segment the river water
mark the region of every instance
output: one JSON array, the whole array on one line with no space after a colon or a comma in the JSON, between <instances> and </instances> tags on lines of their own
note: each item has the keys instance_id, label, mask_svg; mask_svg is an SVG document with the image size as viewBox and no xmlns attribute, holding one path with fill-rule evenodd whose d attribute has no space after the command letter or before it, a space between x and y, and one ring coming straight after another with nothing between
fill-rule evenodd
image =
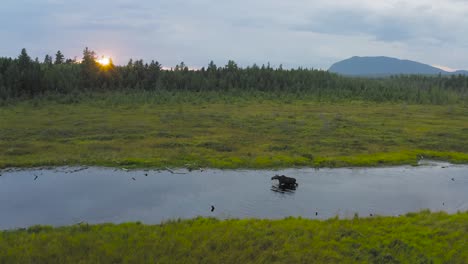
<instances>
[{"instance_id":1,"label":"river water","mask_svg":"<svg viewBox=\"0 0 468 264\"><path fill-rule=\"evenodd\" d=\"M188 171L183 169L174 171L142 170L128 170L94 167L61 167L55 168L0 171L0 229L20 228L38 224L59 226L86 222L91 223L139 221L152 225L170 219L209 216L220 218L266 218L275 219L290 216L299 216L315 219L324 219L336 216L351 217L356 213L360 216L388 215L393 216L426 209L451 213L468 210L468 166L431 162L415 167L409 166L374 168L303 169L267 170L219 170L213 169ZM269 178L277 174L283 174L297 178L299 185L296 190L283 191L276 189L276 183ZM216 208L211 213L211 204Z\"/></svg>"}]
</instances>

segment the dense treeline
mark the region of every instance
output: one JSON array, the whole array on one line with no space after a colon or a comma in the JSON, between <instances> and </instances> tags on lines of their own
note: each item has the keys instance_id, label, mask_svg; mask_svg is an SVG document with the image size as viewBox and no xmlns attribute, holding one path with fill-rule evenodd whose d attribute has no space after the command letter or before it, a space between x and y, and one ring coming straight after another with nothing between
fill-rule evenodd
<instances>
[{"instance_id":1,"label":"dense treeline","mask_svg":"<svg viewBox=\"0 0 468 264\"><path fill-rule=\"evenodd\" d=\"M65 94L94 91L125 90L208 91L224 91L228 90L259 91L278 93L286 92L313 96L320 100L351 99L379 101L401 101L413 103L428 103L437 104L461 102L468 103L468 76L425 76L417 75L375 79L343 77L326 71L300 68L294 69L273 68L269 65L253 66L241 68L232 60L222 67L218 67L211 61L208 66L195 71L181 63L171 70L165 70L156 60L146 64L143 60L130 61L124 66L116 66L111 62L107 65L100 65L94 52L85 48L81 62L66 58L59 50L54 59L47 54L41 63L37 58L33 61L24 48L17 58L0 58L0 100L35 97L47 93Z\"/></svg>"}]
</instances>

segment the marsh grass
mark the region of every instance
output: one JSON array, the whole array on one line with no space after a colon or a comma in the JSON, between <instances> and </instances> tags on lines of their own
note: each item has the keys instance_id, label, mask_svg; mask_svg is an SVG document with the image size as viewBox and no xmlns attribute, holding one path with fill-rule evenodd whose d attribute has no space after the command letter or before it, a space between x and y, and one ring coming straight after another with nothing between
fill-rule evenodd
<instances>
[{"instance_id":1,"label":"marsh grass","mask_svg":"<svg viewBox=\"0 0 468 264\"><path fill-rule=\"evenodd\" d=\"M343 220L336 218L323 221L289 217L282 220L258 220L254 219L234 220L219 220L211 218L198 218L190 220L175 220L156 225L146 225L139 223L108 224L90 225L86 223L65 227L34 226L26 229L0 232L0 263L468 263L467 243L468 239L468 212L449 215L445 213L432 213L427 210L398 217L381 217L361 218L357 215L352 219Z\"/></svg>"},{"instance_id":2,"label":"marsh grass","mask_svg":"<svg viewBox=\"0 0 468 264\"><path fill-rule=\"evenodd\" d=\"M289 93L273 95L257 92L235 94L215 92L180 92L174 93L162 92L117 92L106 94L78 95L73 103L64 103L57 98L45 96L28 101L9 103L0 108L0 167L85 164L90 165L148 167L183 167L193 163L203 167L226 168L265 168L303 166L374 166L404 164L416 164L421 157L445 160L457 163L468 163L468 107L463 105L415 105L398 103L346 102L342 101L326 102Z\"/></svg>"}]
</instances>

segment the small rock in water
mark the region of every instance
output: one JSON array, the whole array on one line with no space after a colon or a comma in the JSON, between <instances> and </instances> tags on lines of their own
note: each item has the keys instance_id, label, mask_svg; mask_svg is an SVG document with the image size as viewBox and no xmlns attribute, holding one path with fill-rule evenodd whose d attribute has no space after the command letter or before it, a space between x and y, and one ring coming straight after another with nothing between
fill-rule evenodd
<instances>
[{"instance_id":1,"label":"small rock in water","mask_svg":"<svg viewBox=\"0 0 468 264\"><path fill-rule=\"evenodd\" d=\"M133 177L131 178L135 181L137 180Z\"/></svg>"}]
</instances>

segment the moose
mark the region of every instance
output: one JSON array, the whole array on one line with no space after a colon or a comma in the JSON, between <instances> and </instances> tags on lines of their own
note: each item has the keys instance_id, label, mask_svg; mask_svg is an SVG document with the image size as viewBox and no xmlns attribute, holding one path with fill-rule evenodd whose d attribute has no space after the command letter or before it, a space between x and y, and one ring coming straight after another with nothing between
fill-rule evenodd
<instances>
[{"instance_id":1,"label":"moose","mask_svg":"<svg viewBox=\"0 0 468 264\"><path fill-rule=\"evenodd\" d=\"M278 180L279 182L279 186L282 187L295 187L299 185L296 183L296 179L291 177L288 177L284 175L276 175L272 177L271 180Z\"/></svg>"}]
</instances>

